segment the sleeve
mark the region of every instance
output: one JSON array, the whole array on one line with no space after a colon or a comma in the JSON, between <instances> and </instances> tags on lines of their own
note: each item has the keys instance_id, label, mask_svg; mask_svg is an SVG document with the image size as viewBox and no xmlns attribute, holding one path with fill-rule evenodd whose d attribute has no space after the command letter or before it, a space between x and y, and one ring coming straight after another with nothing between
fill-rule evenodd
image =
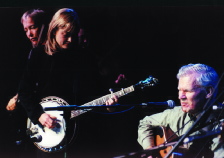
<instances>
[{"instance_id":1,"label":"sleeve","mask_svg":"<svg viewBox=\"0 0 224 158\"><path fill-rule=\"evenodd\" d=\"M213 142L211 146L211 149L214 153L214 157L223 157L224 153L224 139L223 141L224 137L223 139L224 134L223 131L224 133L223 129L224 119L222 119L220 120L221 124L220 124L215 127L214 131L217 130L217 131L221 129L221 131L222 129L221 134L218 135L213 138Z\"/></svg>"},{"instance_id":2,"label":"sleeve","mask_svg":"<svg viewBox=\"0 0 224 158\"><path fill-rule=\"evenodd\" d=\"M39 123L38 119L44 112L42 106L38 103L40 102L40 98L37 96L36 92L38 80L38 64L40 60L40 59L37 55L38 52L35 51L35 49L33 49L29 60L28 61L27 66L25 70L22 78L19 85L18 96L19 100L21 104L25 109L30 120L35 124Z\"/></svg>"},{"instance_id":3,"label":"sleeve","mask_svg":"<svg viewBox=\"0 0 224 158\"><path fill-rule=\"evenodd\" d=\"M155 138L154 140L155 134L155 129L159 127L159 126L163 126L165 127L169 126L169 122L171 122L169 116L171 116L173 113L173 109L168 109L163 112L155 114L150 116L146 116L144 119L140 120L139 126L138 129L138 138L137 140L139 144L144 148L142 149L146 149L151 146L155 146Z\"/></svg>"}]
</instances>

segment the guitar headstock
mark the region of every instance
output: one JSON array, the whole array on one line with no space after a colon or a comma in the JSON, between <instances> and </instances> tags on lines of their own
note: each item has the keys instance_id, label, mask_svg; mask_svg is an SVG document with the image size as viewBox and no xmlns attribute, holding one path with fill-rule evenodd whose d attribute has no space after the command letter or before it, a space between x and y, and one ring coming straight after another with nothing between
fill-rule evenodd
<instances>
[{"instance_id":1,"label":"guitar headstock","mask_svg":"<svg viewBox=\"0 0 224 158\"><path fill-rule=\"evenodd\" d=\"M154 86L158 84L158 79L155 78L151 76L150 76L143 81L138 81L140 82L136 84L135 87L137 88L144 89L146 87L150 87Z\"/></svg>"}]
</instances>

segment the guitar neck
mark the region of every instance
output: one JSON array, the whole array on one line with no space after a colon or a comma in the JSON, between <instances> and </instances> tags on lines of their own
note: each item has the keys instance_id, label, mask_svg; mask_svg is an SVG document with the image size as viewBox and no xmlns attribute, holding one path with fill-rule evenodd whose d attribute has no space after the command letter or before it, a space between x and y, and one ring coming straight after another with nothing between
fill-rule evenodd
<instances>
[{"instance_id":1,"label":"guitar neck","mask_svg":"<svg viewBox=\"0 0 224 158\"><path fill-rule=\"evenodd\" d=\"M109 94L102 97L94 100L83 105L81 106L94 106L101 105L105 104L106 101L112 97L112 95L114 95L118 97L119 98L130 93L134 91L134 86L130 86L130 87L125 88L112 94ZM71 119L78 116L91 110L93 109L86 109L84 110L72 110L71 113Z\"/></svg>"}]
</instances>

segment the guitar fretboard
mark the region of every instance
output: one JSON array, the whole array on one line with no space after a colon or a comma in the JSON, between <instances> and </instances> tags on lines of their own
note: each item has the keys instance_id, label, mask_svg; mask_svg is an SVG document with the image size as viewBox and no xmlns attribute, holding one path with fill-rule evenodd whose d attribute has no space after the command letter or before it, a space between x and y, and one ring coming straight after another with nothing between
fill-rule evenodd
<instances>
[{"instance_id":1,"label":"guitar fretboard","mask_svg":"<svg viewBox=\"0 0 224 158\"><path fill-rule=\"evenodd\" d=\"M112 95L114 95L118 97L118 98L128 94L134 91L134 86L129 86L131 87L128 87L114 93L106 95L100 98L94 100L83 105L80 106L92 106L101 105L105 104L106 101L112 97ZM71 118L77 117L78 116L91 110L93 109L86 109L84 110L72 110L71 113Z\"/></svg>"}]
</instances>

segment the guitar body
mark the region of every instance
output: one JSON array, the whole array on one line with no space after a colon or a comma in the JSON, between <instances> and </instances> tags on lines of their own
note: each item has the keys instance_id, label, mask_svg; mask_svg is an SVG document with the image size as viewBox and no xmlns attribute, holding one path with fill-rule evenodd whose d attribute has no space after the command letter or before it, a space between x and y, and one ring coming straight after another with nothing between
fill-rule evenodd
<instances>
[{"instance_id":1,"label":"guitar body","mask_svg":"<svg viewBox=\"0 0 224 158\"><path fill-rule=\"evenodd\" d=\"M155 143L157 147L158 146L162 144L166 144L170 142L178 139L178 137L170 128L166 127L163 127L161 126L157 128L155 132L156 132L155 141L156 139ZM182 157L181 154L182 154L188 149L185 149L179 148L175 150L175 154L173 154L168 158L178 158ZM159 155L163 158L167 155L166 154L174 147L171 145L170 146L166 146L168 147L159 151Z\"/></svg>"},{"instance_id":2,"label":"guitar body","mask_svg":"<svg viewBox=\"0 0 224 158\"><path fill-rule=\"evenodd\" d=\"M73 140L72 139L67 137L69 136L73 137L74 133L73 134L71 133L75 130L75 126L73 126L73 131L69 131L70 133L71 134L67 134L66 127L66 122L63 116L63 111L44 111L47 113L53 116L57 117L57 126L51 129L38 125L34 125L28 118L27 125L31 140L33 140L35 145L41 150L45 152L56 152L64 149L67 144L71 142L67 140ZM40 104L41 104L43 108L48 107L53 107L64 106L68 105L68 103L62 99L58 97L52 96L44 98L43 98Z\"/></svg>"}]
</instances>

